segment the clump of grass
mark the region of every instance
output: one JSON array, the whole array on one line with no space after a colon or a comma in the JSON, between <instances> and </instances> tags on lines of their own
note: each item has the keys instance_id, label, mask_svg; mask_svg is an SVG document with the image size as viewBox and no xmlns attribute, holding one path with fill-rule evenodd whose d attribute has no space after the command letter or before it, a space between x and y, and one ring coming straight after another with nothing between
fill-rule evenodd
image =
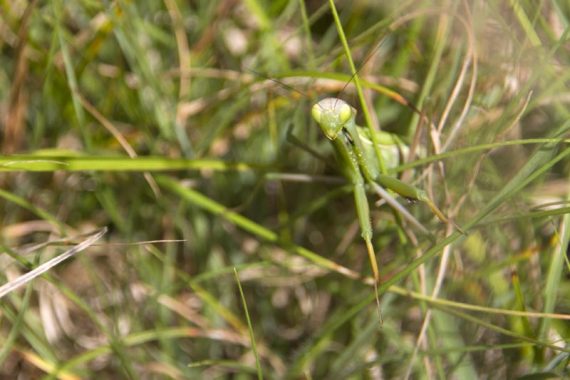
<instances>
[{"instance_id":1,"label":"clump of grass","mask_svg":"<svg viewBox=\"0 0 570 380\"><path fill-rule=\"evenodd\" d=\"M1 299L1 376L87 378L98 376L191 378L219 376L279 378L464 378L568 375L569 245L568 51L570 9L564 2L498 1L403 1L381 6L368 2L335 2L340 22L335 26L329 2L269 1L61 3L60 1L0 4L0 108L2 112L1 200L2 240L0 287L68 248L61 241L106 226L106 240ZM434 234L435 242L399 222L386 205L372 206L375 250L380 264L382 322L378 320L366 251L361 241L351 191L334 162L329 144L309 116L311 103L324 96L341 96L359 110L359 123L396 133L418 153L391 173L425 190L466 234L439 223L422 204L406 205ZM354 61L362 91L358 99L346 51ZM348 50L339 41L340 27L347 38ZM58 240L36 252L27 248Z\"/></svg>"}]
</instances>

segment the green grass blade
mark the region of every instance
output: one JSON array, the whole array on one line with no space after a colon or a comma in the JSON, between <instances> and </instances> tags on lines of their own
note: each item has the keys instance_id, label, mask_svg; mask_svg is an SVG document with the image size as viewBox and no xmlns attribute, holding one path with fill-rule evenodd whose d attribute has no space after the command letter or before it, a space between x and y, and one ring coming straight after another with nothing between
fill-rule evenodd
<instances>
[{"instance_id":1,"label":"green grass blade","mask_svg":"<svg viewBox=\"0 0 570 380\"><path fill-rule=\"evenodd\" d=\"M257 349L253 328L249 314L245 297L241 284L238 273L236 268L234 268L234 273L235 277L238 287L248 327L250 337L251 347L254 354L256 360L257 374L258 379L261 380L263 379L263 374L261 366L261 361Z\"/></svg>"}]
</instances>

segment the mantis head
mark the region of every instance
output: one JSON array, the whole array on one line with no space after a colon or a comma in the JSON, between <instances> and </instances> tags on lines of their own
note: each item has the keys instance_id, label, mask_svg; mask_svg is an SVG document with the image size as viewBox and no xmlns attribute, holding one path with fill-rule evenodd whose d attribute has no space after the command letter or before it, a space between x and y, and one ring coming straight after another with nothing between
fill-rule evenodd
<instances>
[{"instance_id":1,"label":"mantis head","mask_svg":"<svg viewBox=\"0 0 570 380\"><path fill-rule=\"evenodd\" d=\"M355 118L356 110L343 100L336 98L326 98L321 100L312 107L312 116L319 125L326 137L333 141L338 135L347 122Z\"/></svg>"}]
</instances>

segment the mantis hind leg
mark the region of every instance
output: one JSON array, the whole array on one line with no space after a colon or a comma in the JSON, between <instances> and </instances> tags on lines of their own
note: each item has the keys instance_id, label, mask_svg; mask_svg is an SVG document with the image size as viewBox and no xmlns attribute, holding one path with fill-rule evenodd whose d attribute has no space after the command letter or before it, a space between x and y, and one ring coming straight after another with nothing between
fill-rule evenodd
<instances>
[{"instance_id":1,"label":"mantis hind leg","mask_svg":"<svg viewBox=\"0 0 570 380\"><path fill-rule=\"evenodd\" d=\"M405 208L395 199L391 196L389 192L385 190L382 186L374 182L371 183L373 188L379 196L383 199L396 211L405 219L407 220L426 235L431 236L430 232Z\"/></svg>"},{"instance_id":2,"label":"mantis hind leg","mask_svg":"<svg viewBox=\"0 0 570 380\"><path fill-rule=\"evenodd\" d=\"M443 213L429 197L425 191L414 187L403 182L396 178L385 175L378 174L376 179L378 183L388 188L406 198L420 201L425 203L436 216L439 219L444 223L451 223L459 231L463 234L466 234L464 230L456 224L448 219Z\"/></svg>"}]
</instances>

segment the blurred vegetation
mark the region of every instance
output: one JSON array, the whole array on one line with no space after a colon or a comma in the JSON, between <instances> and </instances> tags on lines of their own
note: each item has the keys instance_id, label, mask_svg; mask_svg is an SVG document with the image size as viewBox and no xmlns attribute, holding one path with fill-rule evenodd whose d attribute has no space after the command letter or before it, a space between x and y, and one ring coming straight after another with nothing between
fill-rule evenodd
<instances>
[{"instance_id":1,"label":"blurred vegetation","mask_svg":"<svg viewBox=\"0 0 570 380\"><path fill-rule=\"evenodd\" d=\"M340 177L329 144L310 117L310 105L325 96L339 96L361 110L328 1L305 0L129 1L0 1L1 242L0 284L7 283L86 238L84 234L108 227L109 231L99 243L3 298L0 304L0 376L4 378L246 378L369 379L398 378L561 378L568 375L570 320L569 236L570 4L561 0L335 1L376 127L399 135L423 154L392 173L428 191L443 211L468 233L464 235L438 221L425 205L402 202L433 234L434 240L399 222L386 205L373 205L374 244L381 270L381 321L374 299L365 247L361 240L351 190Z\"/></svg>"}]
</instances>

